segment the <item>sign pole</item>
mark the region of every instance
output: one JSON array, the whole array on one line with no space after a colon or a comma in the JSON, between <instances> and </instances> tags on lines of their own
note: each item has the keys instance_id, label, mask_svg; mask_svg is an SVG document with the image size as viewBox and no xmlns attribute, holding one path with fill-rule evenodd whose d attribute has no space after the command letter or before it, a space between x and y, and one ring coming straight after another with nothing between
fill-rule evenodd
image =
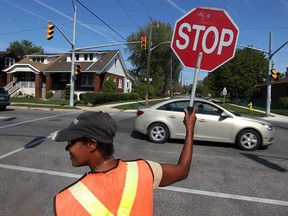
<instances>
[{"instance_id":1,"label":"sign pole","mask_svg":"<svg viewBox=\"0 0 288 216\"><path fill-rule=\"evenodd\" d=\"M225 97L227 93L227 90L225 86L222 92L222 93L224 97L223 105L225 105Z\"/></svg>"},{"instance_id":2,"label":"sign pole","mask_svg":"<svg viewBox=\"0 0 288 216\"><path fill-rule=\"evenodd\" d=\"M200 69L202 58L203 53L201 52L199 52L197 60L197 65L196 63L194 78L192 88L190 100L188 108L187 108L190 114L192 113L193 108L193 104L195 96L197 86L198 78L200 70Z\"/></svg>"}]
</instances>

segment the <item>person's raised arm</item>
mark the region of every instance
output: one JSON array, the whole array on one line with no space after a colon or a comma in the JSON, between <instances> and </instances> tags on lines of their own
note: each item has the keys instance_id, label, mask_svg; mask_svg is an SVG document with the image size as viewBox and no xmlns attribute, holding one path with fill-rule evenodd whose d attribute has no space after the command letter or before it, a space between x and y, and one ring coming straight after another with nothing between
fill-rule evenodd
<instances>
[{"instance_id":1,"label":"person's raised arm","mask_svg":"<svg viewBox=\"0 0 288 216\"><path fill-rule=\"evenodd\" d=\"M194 129L196 121L195 108L190 115L187 109L184 110L185 113L184 122L186 129L186 136L183 148L182 150L177 164L167 164L161 163L163 174L162 179L159 186L161 187L170 185L176 182L186 179L188 176L192 159L193 149L193 145Z\"/></svg>"}]
</instances>

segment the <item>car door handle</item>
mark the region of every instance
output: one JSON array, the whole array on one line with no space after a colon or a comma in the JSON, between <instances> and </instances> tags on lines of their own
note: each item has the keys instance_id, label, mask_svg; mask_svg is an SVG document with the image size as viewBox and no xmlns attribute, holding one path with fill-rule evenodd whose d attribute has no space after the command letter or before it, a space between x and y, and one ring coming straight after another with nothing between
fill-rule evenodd
<instances>
[{"instance_id":1,"label":"car door handle","mask_svg":"<svg viewBox=\"0 0 288 216\"><path fill-rule=\"evenodd\" d=\"M169 118L176 118L175 115L170 115Z\"/></svg>"},{"instance_id":2,"label":"car door handle","mask_svg":"<svg viewBox=\"0 0 288 216\"><path fill-rule=\"evenodd\" d=\"M206 122L206 120L204 119L199 119L200 122Z\"/></svg>"}]
</instances>

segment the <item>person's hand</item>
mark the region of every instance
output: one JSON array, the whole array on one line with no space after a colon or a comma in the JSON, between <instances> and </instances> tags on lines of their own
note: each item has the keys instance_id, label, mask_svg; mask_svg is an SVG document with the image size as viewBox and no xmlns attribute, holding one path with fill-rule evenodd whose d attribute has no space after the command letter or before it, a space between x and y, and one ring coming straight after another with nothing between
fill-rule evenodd
<instances>
[{"instance_id":1,"label":"person's hand","mask_svg":"<svg viewBox=\"0 0 288 216\"><path fill-rule=\"evenodd\" d=\"M191 114L188 113L190 112L186 109L184 109L185 116L184 117L184 121L183 121L185 125L187 130L190 131L194 130L195 124L197 119L196 114L196 112L194 108L193 109L193 110Z\"/></svg>"}]
</instances>

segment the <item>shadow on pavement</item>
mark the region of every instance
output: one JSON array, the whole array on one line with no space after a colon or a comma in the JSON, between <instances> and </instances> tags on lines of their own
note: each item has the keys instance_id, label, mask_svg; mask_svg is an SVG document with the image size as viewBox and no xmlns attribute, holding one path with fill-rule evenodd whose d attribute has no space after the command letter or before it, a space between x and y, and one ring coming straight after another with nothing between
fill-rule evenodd
<instances>
[{"instance_id":1,"label":"shadow on pavement","mask_svg":"<svg viewBox=\"0 0 288 216\"><path fill-rule=\"evenodd\" d=\"M271 162L264 158L266 156L262 156L246 153L240 153L244 156L262 165L274 170L281 172L286 172L288 171L284 168L272 162Z\"/></svg>"}]
</instances>

